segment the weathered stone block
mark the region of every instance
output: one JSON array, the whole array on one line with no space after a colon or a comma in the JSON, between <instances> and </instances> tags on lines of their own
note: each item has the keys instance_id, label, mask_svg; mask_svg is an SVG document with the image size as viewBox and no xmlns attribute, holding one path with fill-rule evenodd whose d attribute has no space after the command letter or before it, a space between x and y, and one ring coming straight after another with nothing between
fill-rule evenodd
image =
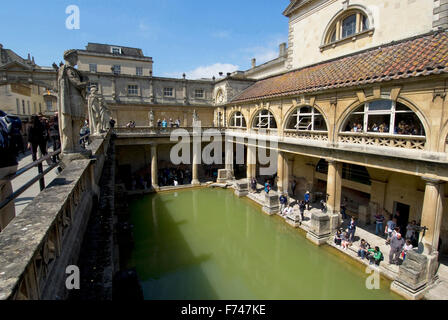
<instances>
[{"instance_id":1,"label":"weathered stone block","mask_svg":"<svg viewBox=\"0 0 448 320\"><path fill-rule=\"evenodd\" d=\"M330 216L326 214L319 212L313 212L311 218L311 224L309 232L307 234L307 239L314 243L318 245L322 245L327 241L330 236Z\"/></svg>"},{"instance_id":2,"label":"weathered stone block","mask_svg":"<svg viewBox=\"0 0 448 320\"><path fill-rule=\"evenodd\" d=\"M242 197L247 196L249 192L248 185L247 181L244 179L245 180L241 180L237 181L235 185L236 185L235 192L234 192L238 197Z\"/></svg>"},{"instance_id":3,"label":"weathered stone block","mask_svg":"<svg viewBox=\"0 0 448 320\"><path fill-rule=\"evenodd\" d=\"M231 170L225 169L219 169L218 171L218 175L217 182L220 183L225 183L227 181L232 179L232 174Z\"/></svg>"},{"instance_id":4,"label":"weathered stone block","mask_svg":"<svg viewBox=\"0 0 448 320\"><path fill-rule=\"evenodd\" d=\"M391 290L409 299L415 300L422 299L429 284L433 282L437 265L437 254L427 255L419 253L415 250L407 252L406 259L399 269L399 273L397 278L391 285Z\"/></svg>"},{"instance_id":5,"label":"weathered stone block","mask_svg":"<svg viewBox=\"0 0 448 320\"><path fill-rule=\"evenodd\" d=\"M263 212L268 213L266 214L272 215L277 213L280 211L279 196L277 193L271 191L271 192L265 195L265 202L263 208L262 207Z\"/></svg>"},{"instance_id":6,"label":"weathered stone block","mask_svg":"<svg viewBox=\"0 0 448 320\"><path fill-rule=\"evenodd\" d=\"M365 224L370 223L370 216L369 211L368 211L366 206L360 205L358 209L358 217L359 223Z\"/></svg>"}]
</instances>

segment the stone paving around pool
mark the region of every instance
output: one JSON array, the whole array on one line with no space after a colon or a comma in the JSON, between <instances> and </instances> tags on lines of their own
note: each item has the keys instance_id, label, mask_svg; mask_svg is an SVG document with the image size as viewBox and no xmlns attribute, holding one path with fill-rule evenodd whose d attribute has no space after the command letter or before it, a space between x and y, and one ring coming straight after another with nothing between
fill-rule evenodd
<instances>
[{"instance_id":1,"label":"stone paving around pool","mask_svg":"<svg viewBox=\"0 0 448 320\"><path fill-rule=\"evenodd\" d=\"M327 242L327 244L358 261L358 262L378 271L383 276L393 281L398 276L399 266L394 264L389 264L390 245L386 245L386 238L375 235L375 224L371 225L365 225L357 226L355 236L355 240L351 246L346 250L335 244L333 235ZM438 272L439 279L432 286L425 295L425 299L432 300L448 300L448 266L447 261L441 261ZM363 261L357 254L361 240L362 239L366 240L372 247L377 246L379 247L384 256L384 261L381 262L379 268L373 265L369 265L369 261L365 259ZM251 191L247 197L262 206L265 201L265 193L262 185L257 185L257 193ZM320 208L314 208L312 203L310 210L305 210L304 217L305 219L299 227L308 233L311 222L311 216L313 212L321 212ZM297 203L298 199L288 196L288 203ZM349 223L349 219L343 221L342 227L345 231ZM294 212L299 213L298 204L294 204ZM283 216L282 218L286 220Z\"/></svg>"}]
</instances>

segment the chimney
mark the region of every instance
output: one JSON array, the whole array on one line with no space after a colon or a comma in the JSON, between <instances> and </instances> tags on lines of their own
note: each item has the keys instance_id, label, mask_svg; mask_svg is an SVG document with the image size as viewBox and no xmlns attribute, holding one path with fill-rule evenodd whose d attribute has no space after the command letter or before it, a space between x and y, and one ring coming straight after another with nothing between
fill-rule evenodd
<instances>
[{"instance_id":1,"label":"chimney","mask_svg":"<svg viewBox=\"0 0 448 320\"><path fill-rule=\"evenodd\" d=\"M256 66L256 58L254 58L251 60L252 66L252 68L255 68Z\"/></svg>"},{"instance_id":2,"label":"chimney","mask_svg":"<svg viewBox=\"0 0 448 320\"><path fill-rule=\"evenodd\" d=\"M281 43L279 46L279 57L287 56L285 55L287 54L286 47L286 43Z\"/></svg>"},{"instance_id":3,"label":"chimney","mask_svg":"<svg viewBox=\"0 0 448 320\"><path fill-rule=\"evenodd\" d=\"M30 61L31 61L31 57L30 53L28 53L28 57L27 60Z\"/></svg>"}]
</instances>

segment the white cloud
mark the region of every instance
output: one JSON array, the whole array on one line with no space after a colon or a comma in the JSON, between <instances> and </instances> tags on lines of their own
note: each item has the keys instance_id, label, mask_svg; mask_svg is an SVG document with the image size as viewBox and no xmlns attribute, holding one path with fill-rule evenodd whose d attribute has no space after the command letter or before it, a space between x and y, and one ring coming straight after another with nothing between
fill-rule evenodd
<instances>
[{"instance_id":1,"label":"white cloud","mask_svg":"<svg viewBox=\"0 0 448 320\"><path fill-rule=\"evenodd\" d=\"M219 63L214 64L205 66L200 66L190 71L185 72L187 79L191 79L212 78L214 75L217 79L219 76L219 72L223 72L225 76L229 72L233 72L239 69L239 66L231 64ZM184 72L174 72L164 74L169 77L181 78L183 73Z\"/></svg>"}]
</instances>

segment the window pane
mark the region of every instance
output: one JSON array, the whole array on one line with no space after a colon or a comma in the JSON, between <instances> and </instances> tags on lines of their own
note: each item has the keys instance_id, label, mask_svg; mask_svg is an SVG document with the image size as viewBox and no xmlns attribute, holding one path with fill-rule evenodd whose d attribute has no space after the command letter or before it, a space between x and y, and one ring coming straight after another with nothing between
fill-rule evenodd
<instances>
[{"instance_id":1,"label":"window pane","mask_svg":"<svg viewBox=\"0 0 448 320\"><path fill-rule=\"evenodd\" d=\"M327 127L323 117L322 115L315 115L314 120L314 130L317 131L327 131Z\"/></svg>"},{"instance_id":2,"label":"window pane","mask_svg":"<svg viewBox=\"0 0 448 320\"><path fill-rule=\"evenodd\" d=\"M370 132L389 133L390 117L390 115L369 115L368 118L368 132Z\"/></svg>"},{"instance_id":3,"label":"window pane","mask_svg":"<svg viewBox=\"0 0 448 320\"><path fill-rule=\"evenodd\" d=\"M342 37L345 38L350 36L356 33L356 15L351 15L343 20L342 25Z\"/></svg>"},{"instance_id":4,"label":"window pane","mask_svg":"<svg viewBox=\"0 0 448 320\"><path fill-rule=\"evenodd\" d=\"M310 116L301 116L300 115L299 120L298 130L312 130L312 117Z\"/></svg>"},{"instance_id":5,"label":"window pane","mask_svg":"<svg viewBox=\"0 0 448 320\"><path fill-rule=\"evenodd\" d=\"M423 126L420 121L417 115L413 113L397 113L395 119L394 134L411 135L419 135L424 136L425 132Z\"/></svg>"},{"instance_id":6,"label":"window pane","mask_svg":"<svg viewBox=\"0 0 448 320\"><path fill-rule=\"evenodd\" d=\"M301 107L300 109L300 113L310 113L312 112L312 108L308 106L304 106L306 107Z\"/></svg>"},{"instance_id":7,"label":"window pane","mask_svg":"<svg viewBox=\"0 0 448 320\"><path fill-rule=\"evenodd\" d=\"M362 31L368 30L370 26L369 25L369 21L366 15L365 17L363 14L362 19Z\"/></svg>"},{"instance_id":8,"label":"window pane","mask_svg":"<svg viewBox=\"0 0 448 320\"><path fill-rule=\"evenodd\" d=\"M396 110L399 111L406 111L411 112L413 111L406 106L400 103L397 103L396 106Z\"/></svg>"},{"instance_id":9,"label":"window pane","mask_svg":"<svg viewBox=\"0 0 448 320\"><path fill-rule=\"evenodd\" d=\"M297 123L297 114L293 114L290 118L289 123L288 121L287 129L296 129Z\"/></svg>"},{"instance_id":10,"label":"window pane","mask_svg":"<svg viewBox=\"0 0 448 320\"><path fill-rule=\"evenodd\" d=\"M345 132L361 132L363 131L363 127L364 115L360 114L352 114L349 118L347 122L346 126L344 129Z\"/></svg>"},{"instance_id":11,"label":"window pane","mask_svg":"<svg viewBox=\"0 0 448 320\"><path fill-rule=\"evenodd\" d=\"M391 110L392 106L392 101L386 100L378 100L369 103L369 111L374 111L387 110Z\"/></svg>"}]
</instances>

